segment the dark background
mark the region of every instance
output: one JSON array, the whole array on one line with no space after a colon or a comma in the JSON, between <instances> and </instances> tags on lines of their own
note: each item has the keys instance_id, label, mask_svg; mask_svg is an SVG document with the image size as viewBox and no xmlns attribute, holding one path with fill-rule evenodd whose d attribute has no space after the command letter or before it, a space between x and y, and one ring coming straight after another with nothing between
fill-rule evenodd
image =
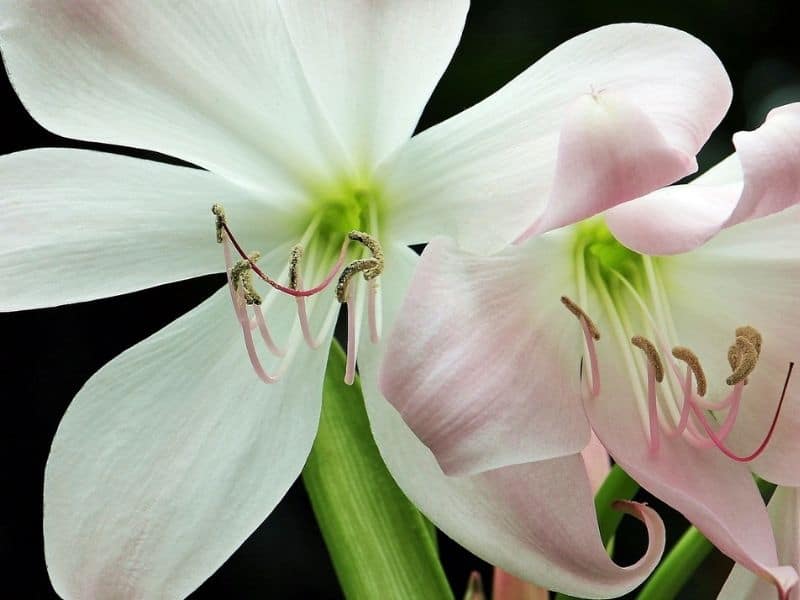
<instances>
[{"instance_id":1,"label":"dark background","mask_svg":"<svg viewBox=\"0 0 800 600\"><path fill-rule=\"evenodd\" d=\"M734 103L725 121L701 155L701 168L709 166L731 151L731 133L759 126L770 107L800 99L800 69L796 22L791 10L794 2L774 0L677 2L673 1L566 1L486 0L474 2L462 43L423 115L420 130L436 123L484 98L556 45L577 34L600 25L623 21L643 21L675 26L700 37L716 51L727 68L734 85ZM0 314L0 372L2 376L0 431L0 455L4 464L0 503L0 597L55 598L45 570L41 529L41 503L43 472L49 446L60 418L75 393L94 371L126 348L143 339L200 302L220 286L222 278L212 276L100 301L45 310ZM302 486L297 483L267 521L191 598L341 598L341 594ZM94 147L48 134L27 115L3 75L0 84L3 129L0 138L0 154L41 146ZM440 534L442 560L458 597L471 569L481 569L488 584L491 568ZM714 598L731 564L717 553L708 560L683 592L686 598ZM625 519L617 543L617 558L626 564L635 560L644 548L640 526ZM666 519L672 542L687 525L680 516L642 493ZM25 590L20 597L10 590Z\"/></svg>"}]
</instances>

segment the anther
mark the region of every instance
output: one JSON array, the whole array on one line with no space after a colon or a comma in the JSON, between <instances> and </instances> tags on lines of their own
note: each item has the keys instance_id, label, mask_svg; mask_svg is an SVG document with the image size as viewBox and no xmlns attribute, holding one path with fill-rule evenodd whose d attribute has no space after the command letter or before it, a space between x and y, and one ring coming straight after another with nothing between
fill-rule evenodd
<instances>
[{"instance_id":1,"label":"anther","mask_svg":"<svg viewBox=\"0 0 800 600\"><path fill-rule=\"evenodd\" d=\"M356 260L350 263L343 269L336 286L336 295L339 302L343 303L347 302L348 290L349 284L352 277L363 271L365 279L371 279L366 274L377 269L382 269L382 265L374 258Z\"/></svg>"},{"instance_id":2,"label":"anther","mask_svg":"<svg viewBox=\"0 0 800 600\"><path fill-rule=\"evenodd\" d=\"M216 218L215 224L216 230L216 239L217 243L223 243L223 234L225 223L225 214L224 209L221 204L214 204L211 209L212 213Z\"/></svg>"},{"instance_id":3,"label":"anther","mask_svg":"<svg viewBox=\"0 0 800 600\"><path fill-rule=\"evenodd\" d=\"M672 355L676 358L685 362L694 375L698 395L702 397L706 394L707 388L707 380L701 364L696 354L687 347L677 346L672 349Z\"/></svg>"},{"instance_id":4,"label":"anther","mask_svg":"<svg viewBox=\"0 0 800 600\"><path fill-rule=\"evenodd\" d=\"M364 232L353 230L348 235L349 239L360 243L369 249L372 256L369 258L356 260L347 265L343 270L337 283L336 290L336 295L339 302L343 303L347 302L349 283L353 276L360 272L367 281L374 279L381 275L385 266L384 254L381 245L377 239Z\"/></svg>"},{"instance_id":5,"label":"anther","mask_svg":"<svg viewBox=\"0 0 800 600\"><path fill-rule=\"evenodd\" d=\"M295 245L291 251L289 265L289 285L292 290L297 290L299 286L299 264L304 252L303 247L299 245Z\"/></svg>"},{"instance_id":6,"label":"anther","mask_svg":"<svg viewBox=\"0 0 800 600\"><path fill-rule=\"evenodd\" d=\"M729 350L729 361L735 361L736 365L733 369L733 373L726 379L726 383L731 387L745 380L754 369L758 360L758 352L752 342L743 336L737 336L735 344Z\"/></svg>"},{"instance_id":7,"label":"anther","mask_svg":"<svg viewBox=\"0 0 800 600\"><path fill-rule=\"evenodd\" d=\"M377 239L364 232L353 230L348 234L348 238L353 241L359 242L370 250L372 257L377 262L375 267L364 271L364 276L365 280L370 280L376 278L383 272L385 259L381 244Z\"/></svg>"},{"instance_id":8,"label":"anther","mask_svg":"<svg viewBox=\"0 0 800 600\"><path fill-rule=\"evenodd\" d=\"M658 352L652 342L642 336L636 335L631 338L631 343L643 351L649 363L652 365L656 381L661 382L663 381L664 371L662 363Z\"/></svg>"},{"instance_id":9,"label":"anther","mask_svg":"<svg viewBox=\"0 0 800 600\"><path fill-rule=\"evenodd\" d=\"M760 355L762 344L762 337L759 331L750 325L747 325L736 328L735 333L736 337L745 337L754 347L758 355Z\"/></svg>"},{"instance_id":10,"label":"anther","mask_svg":"<svg viewBox=\"0 0 800 600\"><path fill-rule=\"evenodd\" d=\"M560 300L567 309L580 320L582 319L586 324L592 337L596 340L600 340L600 334L599 330L595 324L585 311L576 304L576 303L566 296L561 296Z\"/></svg>"},{"instance_id":11,"label":"anther","mask_svg":"<svg viewBox=\"0 0 800 600\"><path fill-rule=\"evenodd\" d=\"M231 270L231 278L235 290L241 288L246 304L251 305L260 305L262 302L262 298L255 289L253 285L252 274L252 265L259 260L261 256L259 252L254 252L248 258L237 261Z\"/></svg>"}]
</instances>

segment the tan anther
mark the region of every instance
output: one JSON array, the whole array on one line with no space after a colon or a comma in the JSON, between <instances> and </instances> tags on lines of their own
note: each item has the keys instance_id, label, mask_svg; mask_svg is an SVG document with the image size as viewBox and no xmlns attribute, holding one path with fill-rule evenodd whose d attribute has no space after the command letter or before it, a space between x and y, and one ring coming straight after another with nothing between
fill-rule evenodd
<instances>
[{"instance_id":1,"label":"tan anther","mask_svg":"<svg viewBox=\"0 0 800 600\"><path fill-rule=\"evenodd\" d=\"M224 226L226 222L224 209L221 204L213 204L211 210L213 215L215 215L216 219L215 225L216 229L216 239L217 243L223 243L223 236Z\"/></svg>"},{"instance_id":2,"label":"tan anther","mask_svg":"<svg viewBox=\"0 0 800 600\"><path fill-rule=\"evenodd\" d=\"M596 340L600 340L600 333L598 328L586 312L567 296L561 296L560 300L567 309L580 320L583 319L587 326L592 337Z\"/></svg>"},{"instance_id":3,"label":"tan anther","mask_svg":"<svg viewBox=\"0 0 800 600\"><path fill-rule=\"evenodd\" d=\"M729 362L735 361L736 365L733 369L733 373L725 380L728 385L733 386L741 382L746 380L747 376L754 370L758 360L758 353L753 343L747 338L743 336L737 336L735 344L729 351ZM733 361L731 357L735 353Z\"/></svg>"},{"instance_id":4,"label":"tan anther","mask_svg":"<svg viewBox=\"0 0 800 600\"><path fill-rule=\"evenodd\" d=\"M745 337L754 347L759 356L762 348L762 337L759 331L750 325L747 325L736 328L735 333L736 337Z\"/></svg>"},{"instance_id":5,"label":"tan anther","mask_svg":"<svg viewBox=\"0 0 800 600\"><path fill-rule=\"evenodd\" d=\"M234 289L242 289L243 296L245 300L246 304L253 305L251 304L260 305L262 302L262 298L255 289L253 285L252 272L252 264L258 261L262 257L258 251L250 254L248 260L243 259L236 262L231 270L231 279L233 283Z\"/></svg>"},{"instance_id":6,"label":"tan anther","mask_svg":"<svg viewBox=\"0 0 800 600\"><path fill-rule=\"evenodd\" d=\"M376 261L374 266L364 270L364 279L369 280L376 278L383 272L385 259L381 244L377 239L364 232L353 230L348 235L349 239L360 243L369 249L373 259Z\"/></svg>"},{"instance_id":7,"label":"tan anther","mask_svg":"<svg viewBox=\"0 0 800 600\"><path fill-rule=\"evenodd\" d=\"M353 241L359 242L369 250L372 256L369 258L356 260L350 263L343 269L336 286L336 295L339 302L343 303L347 302L349 283L353 276L360 272L367 281L375 279L382 274L385 266L385 259L381 244L377 239L364 232L353 230L348 234L348 238Z\"/></svg>"},{"instance_id":8,"label":"tan anther","mask_svg":"<svg viewBox=\"0 0 800 600\"><path fill-rule=\"evenodd\" d=\"M356 260L350 263L343 269L336 286L336 295L339 302L343 303L347 302L349 283L353 276L360 272L364 273L365 279L368 279L367 272L378 269L382 269L382 265L374 258Z\"/></svg>"},{"instance_id":9,"label":"tan anther","mask_svg":"<svg viewBox=\"0 0 800 600\"><path fill-rule=\"evenodd\" d=\"M653 368L656 381L662 382L664 377L664 372L663 365L658 352L652 342L642 336L636 335L631 338L631 343L635 346L642 350L646 357L648 362Z\"/></svg>"},{"instance_id":10,"label":"tan anther","mask_svg":"<svg viewBox=\"0 0 800 600\"><path fill-rule=\"evenodd\" d=\"M299 286L299 264L302 258L304 250L302 246L296 244L291 251L289 265L289 285L292 290L297 290Z\"/></svg>"},{"instance_id":11,"label":"tan anther","mask_svg":"<svg viewBox=\"0 0 800 600\"><path fill-rule=\"evenodd\" d=\"M699 359L693 351L686 347L681 346L677 346L672 349L672 355L676 358L685 362L691 370L694 376L696 383L697 394L702 397L707 393L707 379Z\"/></svg>"}]
</instances>

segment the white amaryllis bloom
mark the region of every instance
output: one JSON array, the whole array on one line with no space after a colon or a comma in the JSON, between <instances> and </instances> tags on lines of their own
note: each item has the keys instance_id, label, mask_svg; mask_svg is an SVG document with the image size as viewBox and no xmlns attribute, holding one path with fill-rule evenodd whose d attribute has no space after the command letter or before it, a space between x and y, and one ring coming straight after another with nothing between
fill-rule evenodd
<instances>
[{"instance_id":1,"label":"white amaryllis bloom","mask_svg":"<svg viewBox=\"0 0 800 600\"><path fill-rule=\"evenodd\" d=\"M596 30L565 43L487 100L410 140L419 115L457 45L467 10L467 1L172 1L0 0L0 45L15 89L34 118L62 136L162 152L203 168L192 169L97 152L53 148L21 152L0 158L0 307L5 310L31 309L105 297L224 270L223 250L215 242L212 204L225 205L226 221L218 210L218 235L227 250L234 230L244 252L263 251L258 268L280 280L293 246L302 243L304 283L314 286L337 262L336 256L350 230L362 230L383 246L380 280L386 324L391 322L417 259L407 246L447 232L469 244L492 223L491 243L513 239L548 197L555 221L595 211L676 180L694 168L694 156L731 100L729 81L712 51L679 30L647 25L618 25ZM104 367L82 388L65 415L54 440L45 475L45 548L49 574L58 593L69 598L172 598L187 595L212 573L267 516L302 469L318 425L322 380L337 302L331 289L298 301L264 286L261 314L248 287L254 268L231 258L235 311L226 288ZM367 347L377 328L380 303L373 297L374 314L359 357L378 445L414 501L442 506L441 528L488 560L548 585L582 594L616 595L640 583L659 556L657 543L636 568L614 566L599 544L581 547L591 514L548 514L563 527L560 538L544 530L537 497L590 497L589 484L537 480L534 472L520 474L531 495L508 496L504 475L451 484L375 389L374 373L381 347ZM353 307L352 351L367 302Z\"/></svg>"}]
</instances>

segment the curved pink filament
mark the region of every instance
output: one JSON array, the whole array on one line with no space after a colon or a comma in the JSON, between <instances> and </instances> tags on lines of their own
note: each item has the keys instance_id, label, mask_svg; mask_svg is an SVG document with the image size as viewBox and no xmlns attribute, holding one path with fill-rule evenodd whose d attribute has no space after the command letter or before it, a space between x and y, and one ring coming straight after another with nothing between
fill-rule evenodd
<instances>
[{"instance_id":1,"label":"curved pink filament","mask_svg":"<svg viewBox=\"0 0 800 600\"><path fill-rule=\"evenodd\" d=\"M380 333L377 322L377 303L378 287L375 279L370 281L370 288L368 300L368 316L370 331L370 340L374 345L380 342Z\"/></svg>"},{"instance_id":2,"label":"curved pink filament","mask_svg":"<svg viewBox=\"0 0 800 600\"><path fill-rule=\"evenodd\" d=\"M342 245L338 259L321 283L312 288L306 289L295 289L285 286L264 273L249 257L236 240L225 222L222 226L239 254L243 260L247 260L250 264L251 268L256 275L268 284L279 291L295 297L306 297L314 295L324 290L331 282L343 266L346 258L346 252L350 240L346 237Z\"/></svg>"},{"instance_id":3,"label":"curved pink filament","mask_svg":"<svg viewBox=\"0 0 800 600\"><path fill-rule=\"evenodd\" d=\"M596 349L594 341L595 341L589 329L588 324L585 319L581 317L579 320L581 324L588 349L592 378L592 395L596 398L600 392L600 375Z\"/></svg>"},{"instance_id":4,"label":"curved pink filament","mask_svg":"<svg viewBox=\"0 0 800 600\"><path fill-rule=\"evenodd\" d=\"M693 400L692 402L692 408L695 414L700 421L705 431L716 447L728 457L737 462L749 462L760 456L766 448L775 430L784 400L793 369L794 363L790 362L787 374L779 401L770 427L765 437L759 446L750 454L746 456L741 456L736 454L724 445L724 440L720 439L708 423L702 411Z\"/></svg>"},{"instance_id":5,"label":"curved pink filament","mask_svg":"<svg viewBox=\"0 0 800 600\"><path fill-rule=\"evenodd\" d=\"M650 433L650 449L653 454L657 453L660 447L660 427L658 414L655 370L652 364L648 360L647 370L648 380L647 384L648 392L649 425Z\"/></svg>"},{"instance_id":6,"label":"curved pink filament","mask_svg":"<svg viewBox=\"0 0 800 600\"><path fill-rule=\"evenodd\" d=\"M357 289L359 285L351 285L347 301L347 317L348 321L347 326L348 331L347 338L347 351L346 366L344 382L349 385L353 384L355 377L356 357L358 349L358 341L356 331L356 319L357 315L356 304Z\"/></svg>"},{"instance_id":7,"label":"curved pink filament","mask_svg":"<svg viewBox=\"0 0 800 600\"><path fill-rule=\"evenodd\" d=\"M235 290L230 276L232 265L232 261L230 249L226 236L223 242L223 247L225 259L228 285L235 313L242 329L245 344L249 359L254 370L259 378L264 382L270 384L278 381L279 376L271 376L265 371L257 354L253 340L251 323L242 298ZM257 322L260 311L255 314ZM264 331L260 332L264 335Z\"/></svg>"}]
</instances>

